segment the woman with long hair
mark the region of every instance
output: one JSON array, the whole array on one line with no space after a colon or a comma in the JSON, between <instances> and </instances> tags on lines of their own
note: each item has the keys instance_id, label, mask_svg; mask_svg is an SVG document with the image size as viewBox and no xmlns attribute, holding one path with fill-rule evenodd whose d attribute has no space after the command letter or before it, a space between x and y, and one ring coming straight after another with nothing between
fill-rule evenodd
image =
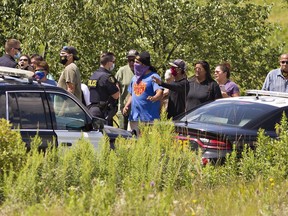
<instances>
[{"instance_id":1,"label":"woman with long hair","mask_svg":"<svg viewBox=\"0 0 288 216\"><path fill-rule=\"evenodd\" d=\"M194 65L194 69L195 73L193 77L189 79L189 91L186 100L186 110L189 110L200 104L217 99L222 97L221 91L218 84L217 83L212 77L209 63L206 61L202 60L197 62Z\"/></svg>"}]
</instances>

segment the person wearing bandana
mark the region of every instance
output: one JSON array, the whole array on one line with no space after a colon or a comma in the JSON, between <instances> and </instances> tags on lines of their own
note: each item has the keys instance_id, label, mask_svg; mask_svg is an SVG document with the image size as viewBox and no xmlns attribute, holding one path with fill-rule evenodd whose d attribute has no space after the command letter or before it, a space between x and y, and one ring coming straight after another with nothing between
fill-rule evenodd
<instances>
[{"instance_id":1,"label":"person wearing bandana","mask_svg":"<svg viewBox=\"0 0 288 216\"><path fill-rule=\"evenodd\" d=\"M269 72L267 75L263 85L262 90L270 91L283 92L288 92L288 53L286 54L282 54L279 59L280 67Z\"/></svg>"},{"instance_id":2,"label":"person wearing bandana","mask_svg":"<svg viewBox=\"0 0 288 216\"><path fill-rule=\"evenodd\" d=\"M189 90L189 83L186 76L186 63L181 59L177 59L174 61L169 63L172 76L174 77L173 81L170 83L166 83L162 82L159 78L153 77L153 81L165 88L169 89L169 96L167 110L167 118L173 118L182 113L185 112L186 104L186 97Z\"/></svg>"},{"instance_id":3,"label":"person wearing bandana","mask_svg":"<svg viewBox=\"0 0 288 216\"><path fill-rule=\"evenodd\" d=\"M139 121L148 123L160 118L160 103L162 98L163 92L163 88L153 81L153 76L161 80L160 76L157 73L155 68L151 65L150 56L149 52L143 51L136 57L134 67L134 75L130 84L128 88L129 96L128 100L123 109L123 115L128 114L129 107L131 110L129 117L130 128L134 131L139 135L139 129L138 127Z\"/></svg>"}]
</instances>

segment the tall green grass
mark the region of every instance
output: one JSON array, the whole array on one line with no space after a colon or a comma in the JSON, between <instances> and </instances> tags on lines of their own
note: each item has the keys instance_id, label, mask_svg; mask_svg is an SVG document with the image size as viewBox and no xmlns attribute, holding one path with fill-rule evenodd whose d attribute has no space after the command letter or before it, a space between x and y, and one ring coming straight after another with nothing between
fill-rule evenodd
<instances>
[{"instance_id":1,"label":"tall green grass","mask_svg":"<svg viewBox=\"0 0 288 216\"><path fill-rule=\"evenodd\" d=\"M276 126L280 139L273 140L265 136L264 131L259 131L256 152L247 148L240 159L233 153L227 157L227 162L224 166L201 165L201 152L192 152L185 146L180 145L175 138L174 128L170 121L156 121L153 126L142 126L141 135L138 139L133 138L129 140L118 138L116 142L116 150L111 150L107 137L100 143L100 148L96 151L90 143L83 138L72 148L63 147L57 148L50 148L44 153L38 153L37 146L42 142L38 137L34 138L31 151L26 154L19 166L13 166L8 170L3 171L0 191L3 196L0 211L0 215L225 215L288 215L288 205L287 197L288 187L287 177L288 169L288 162L287 158L288 150L287 120L284 116L281 125ZM9 130L9 125L2 124L0 128L0 132ZM21 141L17 142L21 147Z\"/></svg>"}]
</instances>

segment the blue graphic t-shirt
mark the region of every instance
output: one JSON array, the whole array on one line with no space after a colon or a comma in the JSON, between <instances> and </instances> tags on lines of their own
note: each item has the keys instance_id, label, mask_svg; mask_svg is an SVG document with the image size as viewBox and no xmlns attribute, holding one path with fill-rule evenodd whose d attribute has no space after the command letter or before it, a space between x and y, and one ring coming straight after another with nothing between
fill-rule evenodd
<instances>
[{"instance_id":1,"label":"blue graphic t-shirt","mask_svg":"<svg viewBox=\"0 0 288 216\"><path fill-rule=\"evenodd\" d=\"M160 117L160 101L153 102L147 99L148 96L153 96L155 95L157 90L162 88L156 83L152 81L152 76L156 77L159 79L161 79L159 75L158 74L154 72L150 72L149 74L145 74L139 84L137 84L137 80L136 76L133 77L128 89L129 92L132 96L131 110L129 118L129 121L152 121L155 119L159 119Z\"/></svg>"}]
</instances>

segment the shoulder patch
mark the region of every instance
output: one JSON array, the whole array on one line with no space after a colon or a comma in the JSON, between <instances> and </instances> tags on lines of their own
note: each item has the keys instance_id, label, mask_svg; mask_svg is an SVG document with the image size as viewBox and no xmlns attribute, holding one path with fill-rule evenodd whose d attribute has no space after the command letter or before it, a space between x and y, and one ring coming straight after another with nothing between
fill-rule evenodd
<instances>
[{"instance_id":1,"label":"shoulder patch","mask_svg":"<svg viewBox=\"0 0 288 216\"><path fill-rule=\"evenodd\" d=\"M112 83L116 83L116 78L115 80L114 76L110 76L108 79L108 81Z\"/></svg>"}]
</instances>

